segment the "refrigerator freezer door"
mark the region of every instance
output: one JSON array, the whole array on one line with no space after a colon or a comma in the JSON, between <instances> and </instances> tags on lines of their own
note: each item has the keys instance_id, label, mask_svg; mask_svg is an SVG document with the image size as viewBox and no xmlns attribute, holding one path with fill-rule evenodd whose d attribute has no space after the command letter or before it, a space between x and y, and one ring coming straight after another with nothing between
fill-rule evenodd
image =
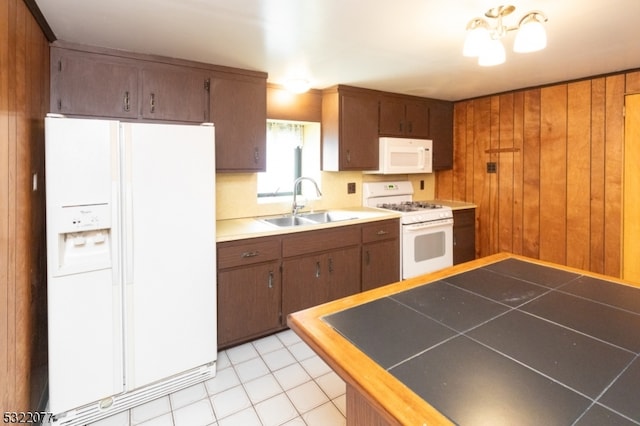
<instances>
[{"instance_id":1,"label":"refrigerator freezer door","mask_svg":"<svg viewBox=\"0 0 640 426\"><path fill-rule=\"evenodd\" d=\"M117 154L118 123L110 121L56 118L48 117L45 121L45 150L47 191L48 311L49 345L49 383L50 409L55 415L123 391L123 379L121 287L117 270L117 239L109 238L117 229Z\"/></svg>"},{"instance_id":2,"label":"refrigerator freezer door","mask_svg":"<svg viewBox=\"0 0 640 426\"><path fill-rule=\"evenodd\" d=\"M125 146L124 151L125 233L125 321L127 325L126 351L129 355L126 364L127 390L131 390L190 369L215 361L217 354L216 327L215 191L214 130L212 126L193 126L135 123L122 124L122 139Z\"/></svg>"}]
</instances>

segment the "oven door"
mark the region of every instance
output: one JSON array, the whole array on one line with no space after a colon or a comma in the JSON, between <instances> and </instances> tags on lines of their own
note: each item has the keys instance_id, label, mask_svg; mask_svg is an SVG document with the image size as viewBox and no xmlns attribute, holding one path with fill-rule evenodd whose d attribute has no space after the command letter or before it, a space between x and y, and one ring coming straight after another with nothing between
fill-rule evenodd
<instances>
[{"instance_id":1,"label":"oven door","mask_svg":"<svg viewBox=\"0 0 640 426\"><path fill-rule=\"evenodd\" d=\"M453 265L453 219L440 219L442 220L413 224L402 225L402 279L407 279L448 267Z\"/></svg>"}]
</instances>

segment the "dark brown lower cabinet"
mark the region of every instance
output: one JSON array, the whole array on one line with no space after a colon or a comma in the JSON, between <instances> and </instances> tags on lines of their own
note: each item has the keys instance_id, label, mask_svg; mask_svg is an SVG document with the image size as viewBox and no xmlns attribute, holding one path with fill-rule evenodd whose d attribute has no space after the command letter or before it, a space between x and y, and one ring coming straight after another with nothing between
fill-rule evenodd
<instances>
[{"instance_id":1,"label":"dark brown lower cabinet","mask_svg":"<svg viewBox=\"0 0 640 426\"><path fill-rule=\"evenodd\" d=\"M401 280L400 279L400 256L399 235L400 229L398 220L386 220L363 225L362 230L362 291L364 291Z\"/></svg>"},{"instance_id":2,"label":"dark brown lower cabinet","mask_svg":"<svg viewBox=\"0 0 640 426\"><path fill-rule=\"evenodd\" d=\"M454 222L453 229L453 265L476 259L475 258L475 208L470 209L454 210L453 213Z\"/></svg>"},{"instance_id":3,"label":"dark brown lower cabinet","mask_svg":"<svg viewBox=\"0 0 640 426\"><path fill-rule=\"evenodd\" d=\"M281 288L280 267L279 260L266 263L218 272L218 297L220 302L218 306L218 346L224 346L264 334L281 328L280 313Z\"/></svg>"},{"instance_id":4,"label":"dark brown lower cabinet","mask_svg":"<svg viewBox=\"0 0 640 426\"><path fill-rule=\"evenodd\" d=\"M218 348L226 348L286 328L286 316L294 312L357 293L363 290L398 281L399 277L399 219L392 219L361 224L272 236L217 243Z\"/></svg>"},{"instance_id":5,"label":"dark brown lower cabinet","mask_svg":"<svg viewBox=\"0 0 640 426\"><path fill-rule=\"evenodd\" d=\"M301 233L283 239L283 260L282 264L283 292L282 306L284 319L290 313L359 292L361 288L360 263L360 226L356 225Z\"/></svg>"},{"instance_id":6,"label":"dark brown lower cabinet","mask_svg":"<svg viewBox=\"0 0 640 426\"><path fill-rule=\"evenodd\" d=\"M263 237L217 244L217 260L218 264L217 287L218 347L230 346L282 328L280 315L281 309L281 288L280 261L281 241L279 237Z\"/></svg>"}]
</instances>

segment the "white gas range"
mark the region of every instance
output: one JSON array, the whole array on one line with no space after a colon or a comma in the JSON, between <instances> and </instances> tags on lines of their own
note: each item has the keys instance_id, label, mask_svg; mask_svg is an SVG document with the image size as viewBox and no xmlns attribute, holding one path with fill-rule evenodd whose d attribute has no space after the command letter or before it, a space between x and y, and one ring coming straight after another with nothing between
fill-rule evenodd
<instances>
[{"instance_id":1,"label":"white gas range","mask_svg":"<svg viewBox=\"0 0 640 426\"><path fill-rule=\"evenodd\" d=\"M400 279L407 279L451 266L453 262L453 215L450 207L421 201L413 201L413 187L410 181L400 181L396 182L363 182L363 205L365 206L401 212L401 254L401 270Z\"/></svg>"}]
</instances>

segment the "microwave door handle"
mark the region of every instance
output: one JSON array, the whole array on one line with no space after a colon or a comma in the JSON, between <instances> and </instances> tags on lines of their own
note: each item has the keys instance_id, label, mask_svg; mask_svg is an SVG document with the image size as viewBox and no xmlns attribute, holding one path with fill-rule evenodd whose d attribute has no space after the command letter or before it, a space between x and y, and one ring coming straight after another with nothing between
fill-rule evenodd
<instances>
[{"instance_id":1,"label":"microwave door handle","mask_svg":"<svg viewBox=\"0 0 640 426\"><path fill-rule=\"evenodd\" d=\"M425 166L425 149L423 148L419 148L419 163L418 167L420 170L424 170Z\"/></svg>"}]
</instances>

